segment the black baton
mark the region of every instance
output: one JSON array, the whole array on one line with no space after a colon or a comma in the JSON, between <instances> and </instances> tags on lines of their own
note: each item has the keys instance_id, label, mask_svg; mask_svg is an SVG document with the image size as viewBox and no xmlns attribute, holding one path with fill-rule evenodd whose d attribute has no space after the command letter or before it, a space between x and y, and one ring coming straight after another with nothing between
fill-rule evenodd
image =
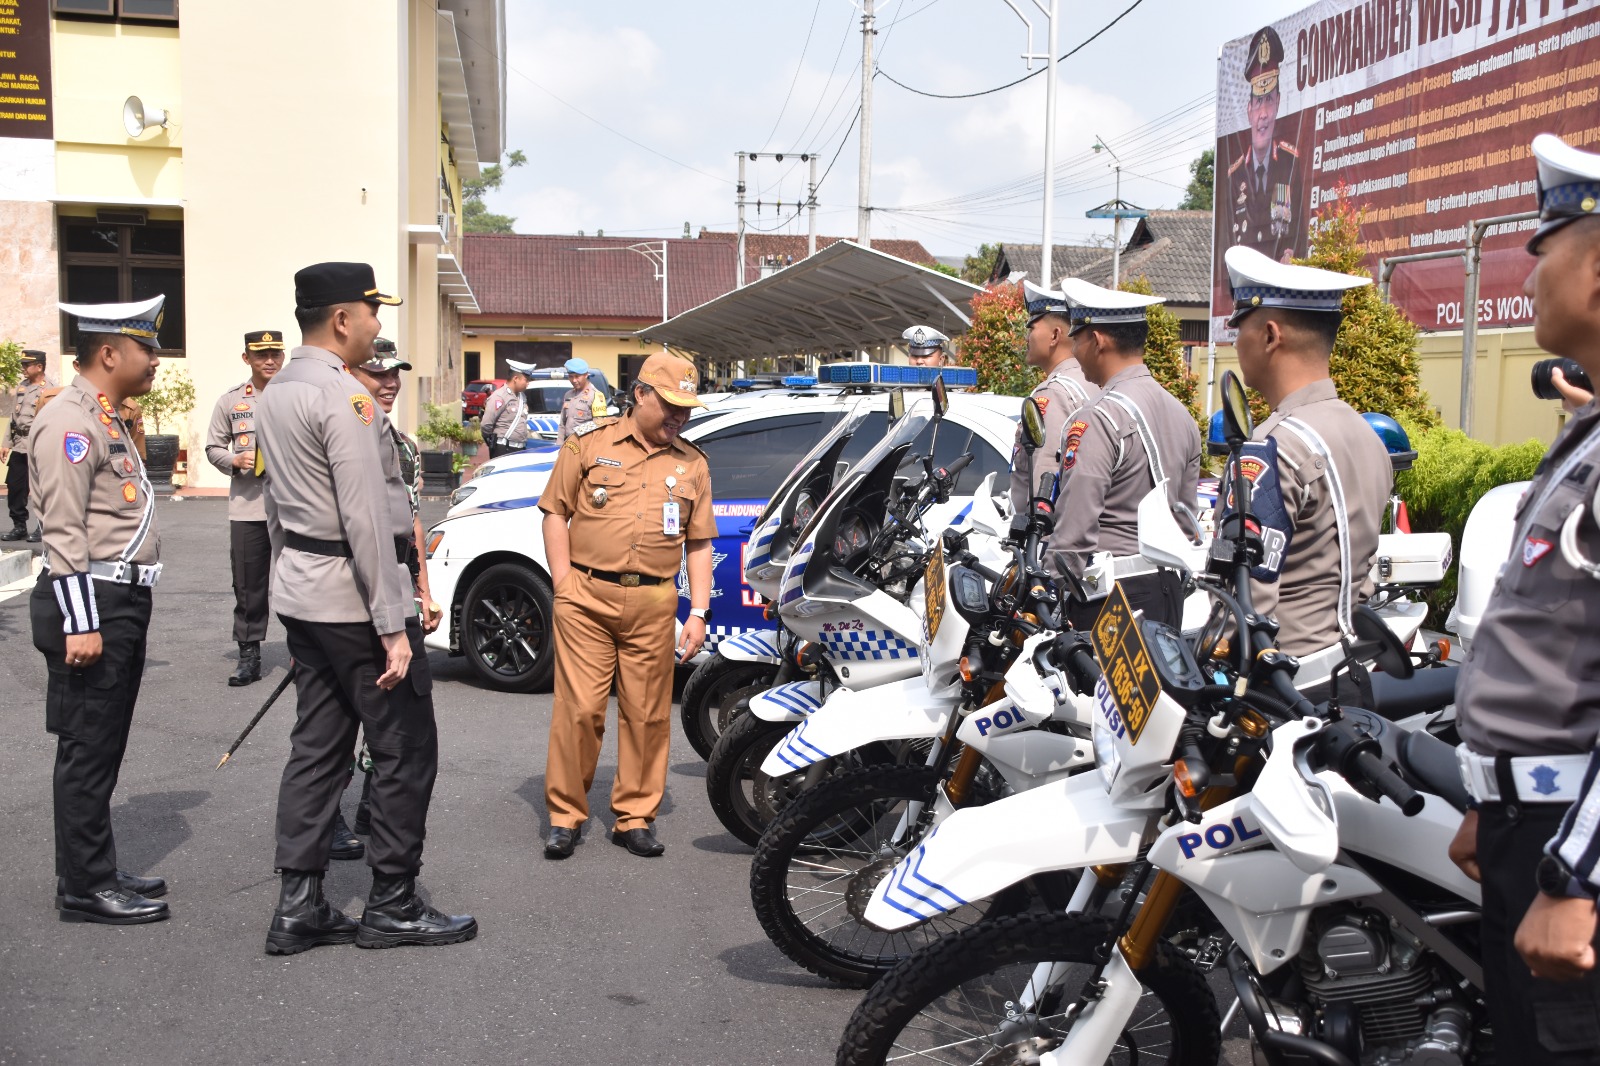
<instances>
[{"instance_id":1,"label":"black baton","mask_svg":"<svg viewBox=\"0 0 1600 1066\"><path fill-rule=\"evenodd\" d=\"M285 675L219 762L216 769L220 769L231 757L270 708L292 681L294 672L294 663L292 659Z\"/></svg>"}]
</instances>

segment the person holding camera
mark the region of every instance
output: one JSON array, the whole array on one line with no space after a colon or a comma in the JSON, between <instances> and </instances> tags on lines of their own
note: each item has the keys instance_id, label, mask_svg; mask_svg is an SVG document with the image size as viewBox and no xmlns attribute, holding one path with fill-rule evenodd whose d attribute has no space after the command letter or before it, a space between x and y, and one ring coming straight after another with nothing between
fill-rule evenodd
<instances>
[{"instance_id":1,"label":"person holding camera","mask_svg":"<svg viewBox=\"0 0 1600 1066\"><path fill-rule=\"evenodd\" d=\"M1590 396L1547 453L1518 508L1510 555L1491 596L1458 682L1459 761L1473 803L1448 851L1465 874L1482 883L1481 957L1495 1045L1512 1051L1518 1064L1591 1063L1600 1040L1600 977L1596 970L1596 897L1600 895L1600 646L1595 626L1600 614L1600 406ZM1537 259L1523 289L1535 301L1534 340L1545 350L1570 360L1591 381L1600 370L1600 155L1576 149L1547 133L1533 140L1541 223L1527 246ZM1584 398L1568 365L1555 392L1569 403Z\"/></svg>"}]
</instances>

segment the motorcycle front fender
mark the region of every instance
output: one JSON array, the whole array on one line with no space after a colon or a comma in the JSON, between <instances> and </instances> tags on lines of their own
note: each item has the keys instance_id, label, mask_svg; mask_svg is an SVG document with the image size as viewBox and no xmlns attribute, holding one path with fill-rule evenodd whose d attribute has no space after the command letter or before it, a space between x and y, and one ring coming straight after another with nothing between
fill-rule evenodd
<instances>
[{"instance_id":1,"label":"motorcycle front fender","mask_svg":"<svg viewBox=\"0 0 1600 1066\"><path fill-rule=\"evenodd\" d=\"M779 664L783 661L781 653L782 635L778 629L745 630L735 636L719 641L716 652L725 659L732 661Z\"/></svg>"},{"instance_id":2,"label":"motorcycle front fender","mask_svg":"<svg viewBox=\"0 0 1600 1066\"><path fill-rule=\"evenodd\" d=\"M749 704L751 713L763 720L771 722L800 722L821 707L820 681L808 680L775 686L751 698Z\"/></svg>"},{"instance_id":3,"label":"motorcycle front fender","mask_svg":"<svg viewBox=\"0 0 1600 1066\"><path fill-rule=\"evenodd\" d=\"M864 913L868 924L887 930L899 930L996 893L1029 877L1048 872L1130 861L1137 858L1140 844L1159 811L1125 809L1111 801L1100 775L1086 772L978 807L959 810L942 823L878 885Z\"/></svg>"},{"instance_id":4,"label":"motorcycle front fender","mask_svg":"<svg viewBox=\"0 0 1600 1066\"><path fill-rule=\"evenodd\" d=\"M956 704L952 699L935 699L920 676L863 690L838 689L771 751L761 769L768 776L782 776L875 742L935 737L941 735Z\"/></svg>"}]
</instances>

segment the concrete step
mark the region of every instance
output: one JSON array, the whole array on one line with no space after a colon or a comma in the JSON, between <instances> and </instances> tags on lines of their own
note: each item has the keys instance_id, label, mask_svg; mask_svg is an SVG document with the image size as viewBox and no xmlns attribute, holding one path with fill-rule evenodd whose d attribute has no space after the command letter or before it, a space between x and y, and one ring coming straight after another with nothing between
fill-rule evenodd
<instances>
[{"instance_id":1,"label":"concrete step","mask_svg":"<svg viewBox=\"0 0 1600 1066\"><path fill-rule=\"evenodd\" d=\"M28 579L36 572L33 552L26 550L7 550L0 553L0 586L4 586Z\"/></svg>"}]
</instances>

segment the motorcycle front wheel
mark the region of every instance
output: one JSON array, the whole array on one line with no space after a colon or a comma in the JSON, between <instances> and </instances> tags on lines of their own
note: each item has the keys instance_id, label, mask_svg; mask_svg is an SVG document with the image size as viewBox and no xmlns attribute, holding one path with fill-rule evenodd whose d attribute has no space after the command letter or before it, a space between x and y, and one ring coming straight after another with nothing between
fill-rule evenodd
<instances>
[{"instance_id":1,"label":"motorcycle front wheel","mask_svg":"<svg viewBox=\"0 0 1600 1066\"><path fill-rule=\"evenodd\" d=\"M937 942L902 961L868 993L849 1020L836 1059L836 1066L878 1066L893 1062L1013 1064L1036 1063L1042 1055L1060 1046L1072 1028L1069 1013L1095 965L1095 953L1108 935L1105 921L1076 915L1031 913L984 922ZM1161 1063L1179 1066L1214 1066L1220 1054L1219 1009L1201 972L1176 949L1164 941L1139 977L1143 992L1107 1062L1127 1066ZM1055 979L1045 988L1037 988L1036 976L1053 962Z\"/></svg>"}]
</instances>

